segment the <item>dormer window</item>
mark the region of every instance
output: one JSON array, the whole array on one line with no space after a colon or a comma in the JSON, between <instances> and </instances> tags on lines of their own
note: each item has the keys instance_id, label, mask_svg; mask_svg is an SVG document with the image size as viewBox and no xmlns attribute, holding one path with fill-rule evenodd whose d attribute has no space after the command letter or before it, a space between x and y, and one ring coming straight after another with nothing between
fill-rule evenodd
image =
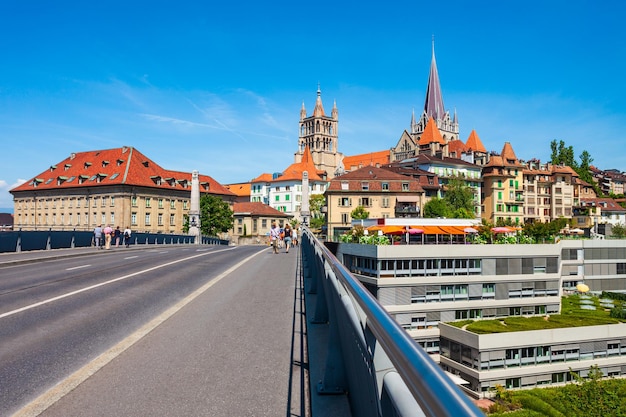
<instances>
[{"instance_id":1,"label":"dormer window","mask_svg":"<svg viewBox=\"0 0 626 417\"><path fill-rule=\"evenodd\" d=\"M123 159L117 159L116 163L118 167L119 166L121 165L125 162L124 161Z\"/></svg>"},{"instance_id":2,"label":"dormer window","mask_svg":"<svg viewBox=\"0 0 626 417\"><path fill-rule=\"evenodd\" d=\"M96 182L99 183L108 176L108 175L104 173L100 173L96 175Z\"/></svg>"},{"instance_id":3,"label":"dormer window","mask_svg":"<svg viewBox=\"0 0 626 417\"><path fill-rule=\"evenodd\" d=\"M85 162L84 165L84 169L88 169L92 164L91 162Z\"/></svg>"},{"instance_id":4,"label":"dormer window","mask_svg":"<svg viewBox=\"0 0 626 417\"><path fill-rule=\"evenodd\" d=\"M201 182L200 184L204 190L209 190L209 183L207 182Z\"/></svg>"},{"instance_id":5,"label":"dormer window","mask_svg":"<svg viewBox=\"0 0 626 417\"><path fill-rule=\"evenodd\" d=\"M78 182L79 184L83 184L89 177L86 175L81 175L79 176L78 177Z\"/></svg>"},{"instance_id":6,"label":"dormer window","mask_svg":"<svg viewBox=\"0 0 626 417\"><path fill-rule=\"evenodd\" d=\"M143 161L142 163L145 167L149 167L149 161L145 160L147 161Z\"/></svg>"},{"instance_id":7,"label":"dormer window","mask_svg":"<svg viewBox=\"0 0 626 417\"><path fill-rule=\"evenodd\" d=\"M187 183L189 182L185 179L182 179L178 180L178 182L183 188L187 188Z\"/></svg>"},{"instance_id":8,"label":"dormer window","mask_svg":"<svg viewBox=\"0 0 626 417\"><path fill-rule=\"evenodd\" d=\"M39 187L37 186L43 182L43 179L37 178L35 178L32 183L34 187Z\"/></svg>"},{"instance_id":9,"label":"dormer window","mask_svg":"<svg viewBox=\"0 0 626 417\"><path fill-rule=\"evenodd\" d=\"M362 191L369 191L369 182L362 182L361 187L362 185Z\"/></svg>"},{"instance_id":10,"label":"dormer window","mask_svg":"<svg viewBox=\"0 0 626 417\"><path fill-rule=\"evenodd\" d=\"M156 185L161 185L161 177L159 176L152 176L150 177Z\"/></svg>"},{"instance_id":11,"label":"dormer window","mask_svg":"<svg viewBox=\"0 0 626 417\"><path fill-rule=\"evenodd\" d=\"M345 181L344 181L342 182L341 183L341 189L344 190L349 190L349 183Z\"/></svg>"},{"instance_id":12,"label":"dormer window","mask_svg":"<svg viewBox=\"0 0 626 417\"><path fill-rule=\"evenodd\" d=\"M68 178L64 176L60 176L58 177L57 178L57 186L59 186L63 184Z\"/></svg>"},{"instance_id":13,"label":"dormer window","mask_svg":"<svg viewBox=\"0 0 626 417\"><path fill-rule=\"evenodd\" d=\"M50 172L54 172L52 171L56 170L57 166L56 165L52 165L51 167L50 165Z\"/></svg>"},{"instance_id":14,"label":"dormer window","mask_svg":"<svg viewBox=\"0 0 626 417\"><path fill-rule=\"evenodd\" d=\"M71 168L71 164L65 164L64 166L64 170L66 171L70 169Z\"/></svg>"},{"instance_id":15,"label":"dormer window","mask_svg":"<svg viewBox=\"0 0 626 417\"><path fill-rule=\"evenodd\" d=\"M110 161L104 160L102 162L102 167L104 167L108 166L109 162Z\"/></svg>"}]
</instances>

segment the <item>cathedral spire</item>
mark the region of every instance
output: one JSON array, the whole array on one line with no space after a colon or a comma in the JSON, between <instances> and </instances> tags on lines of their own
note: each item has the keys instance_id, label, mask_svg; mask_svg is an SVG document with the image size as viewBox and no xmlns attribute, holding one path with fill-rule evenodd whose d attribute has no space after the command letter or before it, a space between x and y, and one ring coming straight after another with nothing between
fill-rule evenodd
<instances>
[{"instance_id":1,"label":"cathedral spire","mask_svg":"<svg viewBox=\"0 0 626 417\"><path fill-rule=\"evenodd\" d=\"M432 45L432 56L430 70L424 107L424 111L428 117L437 120L443 119L445 114L442 94L438 74L435 56L434 41L434 36L433 34Z\"/></svg>"},{"instance_id":2,"label":"cathedral spire","mask_svg":"<svg viewBox=\"0 0 626 417\"><path fill-rule=\"evenodd\" d=\"M312 115L316 117L325 116L323 105L322 106L321 93L320 85L318 82L317 97L315 107Z\"/></svg>"}]
</instances>

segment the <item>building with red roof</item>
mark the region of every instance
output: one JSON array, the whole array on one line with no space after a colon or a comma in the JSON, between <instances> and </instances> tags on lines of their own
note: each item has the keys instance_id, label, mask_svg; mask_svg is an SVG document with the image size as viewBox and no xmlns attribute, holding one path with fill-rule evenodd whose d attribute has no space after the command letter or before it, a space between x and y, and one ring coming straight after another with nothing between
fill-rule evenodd
<instances>
[{"instance_id":1,"label":"building with red roof","mask_svg":"<svg viewBox=\"0 0 626 417\"><path fill-rule=\"evenodd\" d=\"M368 212L370 218L420 217L424 204L424 190L420 184L419 180L386 169L373 166L366 166L356 170L348 172L331 180L326 192L328 233L329 238L337 240L339 236L351 228L352 219L351 214L356 207L361 206Z\"/></svg>"},{"instance_id":2,"label":"building with red roof","mask_svg":"<svg viewBox=\"0 0 626 417\"><path fill-rule=\"evenodd\" d=\"M240 244L269 244L269 232L273 223L275 223L282 228L288 221L291 215L279 211L267 205L260 202L237 202L233 204L234 220L234 225L231 234L231 241Z\"/></svg>"},{"instance_id":3,"label":"building with red roof","mask_svg":"<svg viewBox=\"0 0 626 417\"><path fill-rule=\"evenodd\" d=\"M10 191L14 198L14 228L25 230L66 230L70 229L91 230L97 225L128 226L135 231L158 233L182 233L184 218L190 209L191 189L191 173L164 169L134 147L123 146L119 148L72 153L66 158ZM217 196L232 205L237 196L208 175L199 175L200 193Z\"/></svg>"},{"instance_id":4,"label":"building with red roof","mask_svg":"<svg viewBox=\"0 0 626 417\"><path fill-rule=\"evenodd\" d=\"M283 213L287 213L291 217L295 218L299 221L303 221L301 213L303 192L303 174L307 171L309 186L308 195L319 194L323 194L326 189L328 182L326 178L326 171L317 168L313 160L312 153L307 145L300 161L289 165L284 171L273 174L263 174L251 181L251 198L252 202L262 202Z\"/></svg>"}]
</instances>

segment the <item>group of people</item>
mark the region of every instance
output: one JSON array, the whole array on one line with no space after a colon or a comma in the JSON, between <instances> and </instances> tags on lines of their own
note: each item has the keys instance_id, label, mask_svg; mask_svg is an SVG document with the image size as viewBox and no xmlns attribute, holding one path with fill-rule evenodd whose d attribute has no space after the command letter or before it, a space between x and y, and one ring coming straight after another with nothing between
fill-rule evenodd
<instances>
[{"instance_id":1,"label":"group of people","mask_svg":"<svg viewBox=\"0 0 626 417\"><path fill-rule=\"evenodd\" d=\"M285 253L288 253L291 246L297 246L298 242L297 237L297 231L291 227L289 223L286 224L284 228L279 228L276 223L273 223L270 232L270 242L273 249L274 254L279 254L279 248L282 248L284 242L285 249Z\"/></svg>"},{"instance_id":2,"label":"group of people","mask_svg":"<svg viewBox=\"0 0 626 417\"><path fill-rule=\"evenodd\" d=\"M110 249L114 241L115 247L119 247L122 242L123 237L123 243L128 248L130 244L131 235L131 231L128 227L122 232L118 226L114 230L110 225L106 225L103 229L101 224L94 228L94 244L99 249Z\"/></svg>"}]
</instances>

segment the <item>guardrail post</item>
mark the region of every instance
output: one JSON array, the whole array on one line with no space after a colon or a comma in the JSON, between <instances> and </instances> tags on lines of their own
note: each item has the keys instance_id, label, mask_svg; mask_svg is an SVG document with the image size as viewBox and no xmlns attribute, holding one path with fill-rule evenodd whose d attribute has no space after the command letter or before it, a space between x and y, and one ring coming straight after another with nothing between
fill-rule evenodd
<instances>
[{"instance_id":1,"label":"guardrail post","mask_svg":"<svg viewBox=\"0 0 626 417\"><path fill-rule=\"evenodd\" d=\"M347 382L339 331L334 303L331 301L329 306L327 303L325 310L327 311L326 316L330 315L333 319L328 321L329 330L328 334L326 362L324 372L323 380L318 383L317 388L318 394L326 395L333 394L331 395L343 394L346 392ZM327 285L332 285L329 281L329 277L324 276L324 290L319 292L318 297L318 302L320 296L325 293ZM317 312L319 304L315 307Z\"/></svg>"},{"instance_id":2,"label":"guardrail post","mask_svg":"<svg viewBox=\"0 0 626 417\"><path fill-rule=\"evenodd\" d=\"M18 233L18 235L16 245L16 252L21 252L21 239L22 230L20 229Z\"/></svg>"}]
</instances>

